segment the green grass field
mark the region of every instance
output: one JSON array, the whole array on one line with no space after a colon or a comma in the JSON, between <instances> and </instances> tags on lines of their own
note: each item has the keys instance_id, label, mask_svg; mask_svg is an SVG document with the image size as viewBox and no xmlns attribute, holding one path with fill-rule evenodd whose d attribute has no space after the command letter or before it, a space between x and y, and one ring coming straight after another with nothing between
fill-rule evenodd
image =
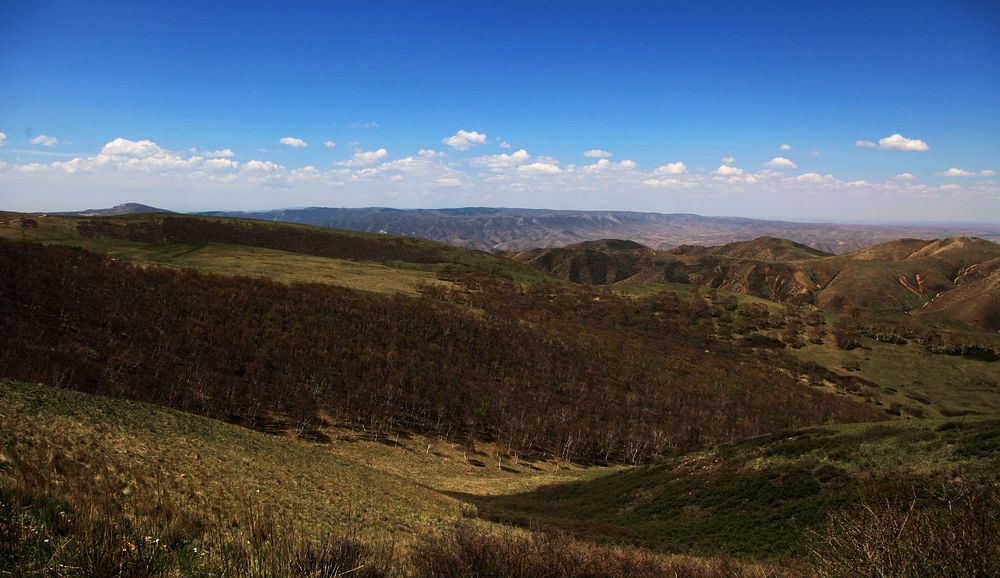
<instances>
[{"instance_id":1,"label":"green grass field","mask_svg":"<svg viewBox=\"0 0 1000 578\"><path fill-rule=\"evenodd\" d=\"M1000 412L1000 362L980 360L956 355L932 354L922 346L912 342L902 345L883 343L865 338L859 348L848 350L838 348L832 338L828 338L820 345L808 343L801 349L787 349L791 354L805 361L815 362L842 375L855 375L880 385L877 389L864 389L863 394L881 402L885 406L912 417L939 417L965 414Z\"/></svg>"},{"instance_id":2,"label":"green grass field","mask_svg":"<svg viewBox=\"0 0 1000 578\"><path fill-rule=\"evenodd\" d=\"M406 239L407 243L441 250L447 261L442 263L375 262L322 257L252 246L215 243L154 245L118 239L86 237L77 232L76 223L87 219L56 216L36 217L37 228L21 227L20 214L0 214L0 238L79 247L139 264L195 269L215 274L267 277L279 282L299 282L324 283L378 293L416 294L421 284L452 285L439 278L440 271L450 266L466 267L499 274L519 283L532 283L546 280L546 278L514 262L485 253L466 250L420 239ZM388 237L382 235L358 232L343 233L377 242ZM110 218L116 222L135 222L149 218L141 214ZM324 230L316 227L280 223L272 226ZM222 218L206 218L207 220L228 221Z\"/></svg>"}]
</instances>

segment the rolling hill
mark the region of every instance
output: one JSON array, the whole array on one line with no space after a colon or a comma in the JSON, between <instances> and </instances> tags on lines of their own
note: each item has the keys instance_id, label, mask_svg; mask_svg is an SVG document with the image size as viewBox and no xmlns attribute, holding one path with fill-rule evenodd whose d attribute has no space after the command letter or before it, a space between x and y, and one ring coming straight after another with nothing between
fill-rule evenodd
<instances>
[{"instance_id":1,"label":"rolling hill","mask_svg":"<svg viewBox=\"0 0 1000 578\"><path fill-rule=\"evenodd\" d=\"M638 245L615 249L598 243L514 253L511 258L563 279L598 284L684 283L728 290L785 303L812 304L831 312L867 311L883 314L914 313L941 321L962 323L986 330L1000 329L996 319L996 273L1000 257L1000 245L983 239L964 237L929 241L914 239L898 240L835 256L789 240L761 237L750 241L736 242L714 247L684 246L659 253ZM594 270L601 272L614 271L613 275L581 275Z\"/></svg>"}]
</instances>

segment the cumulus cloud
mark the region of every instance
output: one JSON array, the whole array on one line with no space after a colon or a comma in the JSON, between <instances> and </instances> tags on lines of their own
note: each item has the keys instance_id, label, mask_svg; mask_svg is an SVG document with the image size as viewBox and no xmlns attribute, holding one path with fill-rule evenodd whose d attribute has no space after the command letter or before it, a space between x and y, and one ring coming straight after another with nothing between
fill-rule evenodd
<instances>
[{"instance_id":1,"label":"cumulus cloud","mask_svg":"<svg viewBox=\"0 0 1000 578\"><path fill-rule=\"evenodd\" d=\"M660 166L655 170L655 174L660 175L677 175L686 173L688 168L684 162L674 162L673 163L669 163Z\"/></svg>"},{"instance_id":2,"label":"cumulus cloud","mask_svg":"<svg viewBox=\"0 0 1000 578\"><path fill-rule=\"evenodd\" d=\"M953 167L945 171L934 173L939 176L952 177L973 177L982 176L987 177L996 175L995 171L991 169L985 169L978 172L971 171Z\"/></svg>"},{"instance_id":3,"label":"cumulus cloud","mask_svg":"<svg viewBox=\"0 0 1000 578\"><path fill-rule=\"evenodd\" d=\"M387 157L389 152L384 148L380 148L376 150L370 151L357 150L353 155L351 159L338 163L341 166L362 166L371 165L381 161Z\"/></svg>"},{"instance_id":4,"label":"cumulus cloud","mask_svg":"<svg viewBox=\"0 0 1000 578\"><path fill-rule=\"evenodd\" d=\"M798 168L796 164L792 161L786 158L782 157L776 157L765 163L766 166L774 168L780 168L793 169Z\"/></svg>"},{"instance_id":5,"label":"cumulus cloud","mask_svg":"<svg viewBox=\"0 0 1000 578\"><path fill-rule=\"evenodd\" d=\"M7 138L6 134L4 132L0 132L0 147L4 146L6 142Z\"/></svg>"},{"instance_id":6,"label":"cumulus cloud","mask_svg":"<svg viewBox=\"0 0 1000 578\"><path fill-rule=\"evenodd\" d=\"M615 163L605 158L603 158L592 164L581 167L580 171L587 173L598 172L610 170L633 170L637 168L638 164L631 160L625 160ZM554 164L554 162L549 162L548 164Z\"/></svg>"},{"instance_id":7,"label":"cumulus cloud","mask_svg":"<svg viewBox=\"0 0 1000 578\"><path fill-rule=\"evenodd\" d=\"M445 156L445 153L433 150L434 149L420 149L417 154L421 157L432 159L433 158L440 158Z\"/></svg>"},{"instance_id":8,"label":"cumulus cloud","mask_svg":"<svg viewBox=\"0 0 1000 578\"><path fill-rule=\"evenodd\" d=\"M976 176L976 173L958 168L952 167L945 171L936 173L936 174L940 176L953 177L969 177Z\"/></svg>"},{"instance_id":9,"label":"cumulus cloud","mask_svg":"<svg viewBox=\"0 0 1000 578\"><path fill-rule=\"evenodd\" d=\"M308 146L305 141L299 138L287 136L279 139L279 143L293 148L304 148Z\"/></svg>"},{"instance_id":10,"label":"cumulus cloud","mask_svg":"<svg viewBox=\"0 0 1000 578\"><path fill-rule=\"evenodd\" d=\"M911 173L907 172L896 174L895 178L896 180L905 181L909 181L916 180L916 176Z\"/></svg>"},{"instance_id":11,"label":"cumulus cloud","mask_svg":"<svg viewBox=\"0 0 1000 578\"><path fill-rule=\"evenodd\" d=\"M325 140L323 143L324 147L328 148L332 148L336 147L336 143L334 141L330 140Z\"/></svg>"},{"instance_id":12,"label":"cumulus cloud","mask_svg":"<svg viewBox=\"0 0 1000 578\"><path fill-rule=\"evenodd\" d=\"M212 159L205 160L203 164L204 168L215 171L228 170L234 170L238 168L240 163L226 158L210 158Z\"/></svg>"},{"instance_id":13,"label":"cumulus cloud","mask_svg":"<svg viewBox=\"0 0 1000 578\"><path fill-rule=\"evenodd\" d=\"M612 157L615 155L611 152L599 149L592 149L584 152L583 156L590 158L607 159Z\"/></svg>"},{"instance_id":14,"label":"cumulus cloud","mask_svg":"<svg viewBox=\"0 0 1000 578\"><path fill-rule=\"evenodd\" d=\"M207 151L203 153L203 157L210 159L231 158L235 156L234 152L230 149L226 148L227 149L223 149L212 151Z\"/></svg>"},{"instance_id":15,"label":"cumulus cloud","mask_svg":"<svg viewBox=\"0 0 1000 578\"><path fill-rule=\"evenodd\" d=\"M781 144L779 148L781 151L785 151L786 152L791 150L792 146L788 144Z\"/></svg>"},{"instance_id":16,"label":"cumulus cloud","mask_svg":"<svg viewBox=\"0 0 1000 578\"><path fill-rule=\"evenodd\" d=\"M259 173L271 173L278 172L284 169L282 165L269 161L252 160L242 165L242 170Z\"/></svg>"},{"instance_id":17,"label":"cumulus cloud","mask_svg":"<svg viewBox=\"0 0 1000 578\"><path fill-rule=\"evenodd\" d=\"M157 144L150 140L145 140L133 141L120 137L105 144L101 151L101 155L120 156L135 158L147 158L164 152Z\"/></svg>"},{"instance_id":18,"label":"cumulus cloud","mask_svg":"<svg viewBox=\"0 0 1000 578\"><path fill-rule=\"evenodd\" d=\"M557 174L563 171L553 163L547 162L534 162L526 165L519 166L517 170L522 173L533 174Z\"/></svg>"},{"instance_id":19,"label":"cumulus cloud","mask_svg":"<svg viewBox=\"0 0 1000 578\"><path fill-rule=\"evenodd\" d=\"M465 151L477 145L486 143L487 139L487 135L474 131L467 131L463 129L458 131L453 135L442 140L442 143L458 151Z\"/></svg>"},{"instance_id":20,"label":"cumulus cloud","mask_svg":"<svg viewBox=\"0 0 1000 578\"><path fill-rule=\"evenodd\" d=\"M499 154L476 157L469 161L469 166L480 168L485 168L490 170L497 171L527 164L531 161L531 156L525 149L521 149L511 154L503 153Z\"/></svg>"},{"instance_id":21,"label":"cumulus cloud","mask_svg":"<svg viewBox=\"0 0 1000 578\"><path fill-rule=\"evenodd\" d=\"M898 133L879 139L879 148L886 150L894 150L908 152L924 152L930 149L928 144L921 140L917 139L909 139Z\"/></svg>"},{"instance_id":22,"label":"cumulus cloud","mask_svg":"<svg viewBox=\"0 0 1000 578\"><path fill-rule=\"evenodd\" d=\"M831 183L835 180L831 174L823 175L813 172L795 176L796 181L814 184Z\"/></svg>"},{"instance_id":23,"label":"cumulus cloud","mask_svg":"<svg viewBox=\"0 0 1000 578\"><path fill-rule=\"evenodd\" d=\"M745 172L742 169L724 164L723 164L714 172L721 176L736 176L741 175Z\"/></svg>"},{"instance_id":24,"label":"cumulus cloud","mask_svg":"<svg viewBox=\"0 0 1000 578\"><path fill-rule=\"evenodd\" d=\"M735 157L731 156L725 156L720 159L721 163L725 165L730 165L736 162L736 161Z\"/></svg>"},{"instance_id":25,"label":"cumulus cloud","mask_svg":"<svg viewBox=\"0 0 1000 578\"><path fill-rule=\"evenodd\" d=\"M907 152L926 152L931 147L925 142L918 139L912 139L905 137L898 133L879 139L877 144L868 140L857 140L855 146L862 148L878 148L884 150L893 150Z\"/></svg>"},{"instance_id":26,"label":"cumulus cloud","mask_svg":"<svg viewBox=\"0 0 1000 578\"><path fill-rule=\"evenodd\" d=\"M38 145L42 146L49 147L59 144L58 138L44 135L38 135L29 142L34 145Z\"/></svg>"}]
</instances>

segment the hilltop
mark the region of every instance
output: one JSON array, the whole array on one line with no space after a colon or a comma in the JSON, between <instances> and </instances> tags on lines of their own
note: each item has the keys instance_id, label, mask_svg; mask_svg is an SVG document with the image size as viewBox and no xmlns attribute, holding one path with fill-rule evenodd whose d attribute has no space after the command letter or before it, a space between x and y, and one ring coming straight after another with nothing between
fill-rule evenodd
<instances>
[{"instance_id":1,"label":"hilltop","mask_svg":"<svg viewBox=\"0 0 1000 578\"><path fill-rule=\"evenodd\" d=\"M114 216L134 214L163 213L171 213L171 211L137 203L124 203L110 208L98 209L88 209L80 211L52 213L57 215L90 217L105 216Z\"/></svg>"}]
</instances>

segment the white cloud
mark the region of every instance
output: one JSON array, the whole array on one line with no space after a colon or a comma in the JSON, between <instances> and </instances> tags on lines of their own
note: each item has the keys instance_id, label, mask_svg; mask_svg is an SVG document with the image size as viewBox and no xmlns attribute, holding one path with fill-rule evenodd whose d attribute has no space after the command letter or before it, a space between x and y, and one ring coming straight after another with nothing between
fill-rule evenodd
<instances>
[{"instance_id":1,"label":"white cloud","mask_svg":"<svg viewBox=\"0 0 1000 578\"><path fill-rule=\"evenodd\" d=\"M814 184L831 183L835 181L835 180L831 174L823 175L813 172L809 172L795 177L796 181Z\"/></svg>"},{"instance_id":2,"label":"white cloud","mask_svg":"<svg viewBox=\"0 0 1000 578\"><path fill-rule=\"evenodd\" d=\"M599 149L592 149L584 152L583 156L590 158L608 159L615 155L611 152Z\"/></svg>"},{"instance_id":3,"label":"white cloud","mask_svg":"<svg viewBox=\"0 0 1000 578\"><path fill-rule=\"evenodd\" d=\"M503 139L499 137L496 137L496 141L502 149L507 149L511 147L511 146L508 142Z\"/></svg>"},{"instance_id":4,"label":"white cloud","mask_svg":"<svg viewBox=\"0 0 1000 578\"><path fill-rule=\"evenodd\" d=\"M735 157L731 156L725 156L720 159L720 160L722 164L726 165L730 165L736 162L736 161Z\"/></svg>"},{"instance_id":5,"label":"white cloud","mask_svg":"<svg viewBox=\"0 0 1000 578\"><path fill-rule=\"evenodd\" d=\"M525 165L519 166L517 170L522 173L539 174L557 174L563 172L560 168L554 164L545 162L536 162Z\"/></svg>"},{"instance_id":6,"label":"white cloud","mask_svg":"<svg viewBox=\"0 0 1000 578\"><path fill-rule=\"evenodd\" d=\"M204 157L209 159L226 158L231 158L235 156L234 152L229 148L212 151L207 151L203 153Z\"/></svg>"},{"instance_id":7,"label":"white cloud","mask_svg":"<svg viewBox=\"0 0 1000 578\"><path fill-rule=\"evenodd\" d=\"M911 173L907 172L896 174L895 178L896 180L905 181L909 181L916 180L916 176Z\"/></svg>"},{"instance_id":8,"label":"white cloud","mask_svg":"<svg viewBox=\"0 0 1000 578\"><path fill-rule=\"evenodd\" d=\"M29 142L34 145L46 146L47 147L53 146L59 143L58 138L44 135L38 135Z\"/></svg>"},{"instance_id":9,"label":"white cloud","mask_svg":"<svg viewBox=\"0 0 1000 578\"><path fill-rule=\"evenodd\" d=\"M120 156L135 158L139 159L154 156L164 151L155 143L149 140L145 140L133 141L119 137L105 144L101 151L101 155Z\"/></svg>"},{"instance_id":10,"label":"white cloud","mask_svg":"<svg viewBox=\"0 0 1000 578\"><path fill-rule=\"evenodd\" d=\"M457 131L453 136L443 139L442 143L458 151L465 151L477 145L486 143L487 139L487 135L474 131L467 131L463 129Z\"/></svg>"},{"instance_id":11,"label":"white cloud","mask_svg":"<svg viewBox=\"0 0 1000 578\"><path fill-rule=\"evenodd\" d=\"M362 166L371 165L381 161L387 157L388 153L384 147L373 151L364 151L360 150L355 152L350 160L345 161L338 163L341 166Z\"/></svg>"},{"instance_id":12,"label":"white cloud","mask_svg":"<svg viewBox=\"0 0 1000 578\"><path fill-rule=\"evenodd\" d=\"M978 172L970 171L954 167L952 167L945 171L934 173L939 176L954 177L974 177L981 176L986 177L995 176L996 172L991 169L984 169Z\"/></svg>"},{"instance_id":13,"label":"white cloud","mask_svg":"<svg viewBox=\"0 0 1000 578\"><path fill-rule=\"evenodd\" d=\"M473 167L486 168L490 170L497 171L523 165L529 163L531 159L531 155L523 148L511 154L503 153L495 155L491 155L476 157L469 161L469 165Z\"/></svg>"},{"instance_id":14,"label":"white cloud","mask_svg":"<svg viewBox=\"0 0 1000 578\"><path fill-rule=\"evenodd\" d=\"M717 175L724 176L736 176L741 175L745 172L743 170L729 165L723 164L715 171Z\"/></svg>"},{"instance_id":15,"label":"white cloud","mask_svg":"<svg viewBox=\"0 0 1000 578\"><path fill-rule=\"evenodd\" d=\"M0 147L4 146L6 142L7 138L6 134L4 132L0 132Z\"/></svg>"},{"instance_id":16,"label":"white cloud","mask_svg":"<svg viewBox=\"0 0 1000 578\"><path fill-rule=\"evenodd\" d=\"M976 176L976 173L958 168L952 167L945 171L936 173L934 173L940 176L955 177L969 177Z\"/></svg>"},{"instance_id":17,"label":"white cloud","mask_svg":"<svg viewBox=\"0 0 1000 578\"><path fill-rule=\"evenodd\" d=\"M859 148L866 148L873 149L878 147L877 144L869 140L864 140L860 139L855 142L855 146Z\"/></svg>"},{"instance_id":18,"label":"white cloud","mask_svg":"<svg viewBox=\"0 0 1000 578\"><path fill-rule=\"evenodd\" d=\"M780 168L793 169L798 168L796 164L792 161L786 158L782 157L776 157L765 163L766 166L774 168Z\"/></svg>"},{"instance_id":19,"label":"white cloud","mask_svg":"<svg viewBox=\"0 0 1000 578\"><path fill-rule=\"evenodd\" d=\"M420 149L418 152L418 156L430 159L435 158L440 158L445 156L445 153L433 150L434 149Z\"/></svg>"},{"instance_id":20,"label":"white cloud","mask_svg":"<svg viewBox=\"0 0 1000 578\"><path fill-rule=\"evenodd\" d=\"M684 162L674 162L673 163L669 163L660 166L655 170L655 174L660 175L677 175L686 173L688 168Z\"/></svg>"},{"instance_id":21,"label":"white cloud","mask_svg":"<svg viewBox=\"0 0 1000 578\"><path fill-rule=\"evenodd\" d=\"M781 151L785 151L786 152L791 150L792 146L788 144L781 144L779 148Z\"/></svg>"},{"instance_id":22,"label":"white cloud","mask_svg":"<svg viewBox=\"0 0 1000 578\"><path fill-rule=\"evenodd\" d=\"M438 185L451 187L460 186L464 184L459 178L451 177L442 177L434 180Z\"/></svg>"},{"instance_id":23,"label":"white cloud","mask_svg":"<svg viewBox=\"0 0 1000 578\"><path fill-rule=\"evenodd\" d=\"M306 142L299 138L287 136L279 139L279 143L293 148L304 148L308 146Z\"/></svg>"},{"instance_id":24,"label":"white cloud","mask_svg":"<svg viewBox=\"0 0 1000 578\"><path fill-rule=\"evenodd\" d=\"M325 140L323 143L324 147L328 148L332 148L336 147L336 143L334 141L330 140Z\"/></svg>"},{"instance_id":25,"label":"white cloud","mask_svg":"<svg viewBox=\"0 0 1000 578\"><path fill-rule=\"evenodd\" d=\"M917 139L909 139L897 133L879 140L879 148L886 150L894 150L908 152L924 152L930 149L928 144L921 140Z\"/></svg>"},{"instance_id":26,"label":"white cloud","mask_svg":"<svg viewBox=\"0 0 1000 578\"><path fill-rule=\"evenodd\" d=\"M234 170L238 168L240 163L239 162L224 158L213 158L204 161L203 166L209 170Z\"/></svg>"},{"instance_id":27,"label":"white cloud","mask_svg":"<svg viewBox=\"0 0 1000 578\"><path fill-rule=\"evenodd\" d=\"M581 172L590 173L611 170L633 170L638 167L637 163L631 160L625 160L615 163L605 158L603 158L594 163L580 168ZM549 161L545 164L555 164L553 159L545 159Z\"/></svg>"},{"instance_id":28,"label":"white cloud","mask_svg":"<svg viewBox=\"0 0 1000 578\"><path fill-rule=\"evenodd\" d=\"M272 173L280 171L284 169L282 165L269 161L252 160L243 164L242 168L244 171L248 171L262 173Z\"/></svg>"}]
</instances>

